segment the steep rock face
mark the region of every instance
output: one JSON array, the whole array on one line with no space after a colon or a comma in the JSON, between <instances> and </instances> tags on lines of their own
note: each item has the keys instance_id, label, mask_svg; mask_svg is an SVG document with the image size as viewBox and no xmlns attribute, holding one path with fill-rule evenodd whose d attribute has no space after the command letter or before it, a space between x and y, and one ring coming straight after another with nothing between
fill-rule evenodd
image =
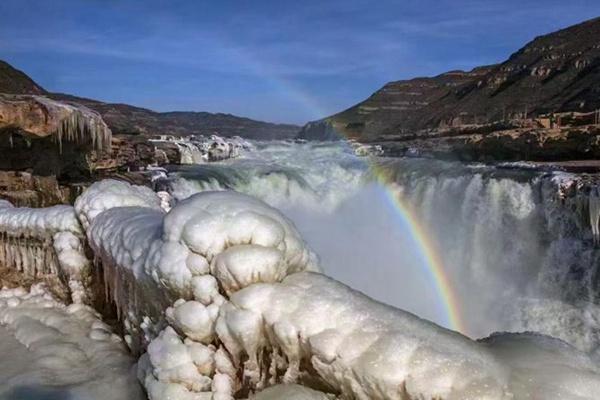
<instances>
[{"instance_id":1,"label":"steep rock face","mask_svg":"<svg viewBox=\"0 0 600 400\"><path fill-rule=\"evenodd\" d=\"M33 207L37 208L69 203L77 194L74 189L60 185L55 177L49 177L35 176L26 172L0 171L0 199L6 200L18 207Z\"/></svg>"},{"instance_id":2,"label":"steep rock face","mask_svg":"<svg viewBox=\"0 0 600 400\"><path fill-rule=\"evenodd\" d=\"M325 139L330 137L333 129L340 135L352 137L361 141L372 141L409 139L418 134L454 127L489 124L534 118L544 113L581 112L592 112L600 106L600 19L595 19L548 35L538 37L501 64L478 68L468 72L451 72L432 78L420 78L389 83L366 100L349 109L318 122L309 123L303 129L298 137L312 139Z\"/></svg>"},{"instance_id":3,"label":"steep rock face","mask_svg":"<svg viewBox=\"0 0 600 400\"><path fill-rule=\"evenodd\" d=\"M2 94L0 98L0 131L11 134L15 133L24 135L33 139L40 138L53 137L61 148L63 140L80 144L88 144L96 150L109 150L112 133L99 114L87 108L77 104L62 103L42 96L20 95L10 95Z\"/></svg>"},{"instance_id":4,"label":"steep rock face","mask_svg":"<svg viewBox=\"0 0 600 400\"><path fill-rule=\"evenodd\" d=\"M90 172L89 164L87 158L91 151L104 152L110 151L112 133L99 114L81 105L64 103L49 99L43 96L0 94L0 165L0 169L17 170L31 170L38 175L59 175L70 174L76 179Z\"/></svg>"}]
</instances>

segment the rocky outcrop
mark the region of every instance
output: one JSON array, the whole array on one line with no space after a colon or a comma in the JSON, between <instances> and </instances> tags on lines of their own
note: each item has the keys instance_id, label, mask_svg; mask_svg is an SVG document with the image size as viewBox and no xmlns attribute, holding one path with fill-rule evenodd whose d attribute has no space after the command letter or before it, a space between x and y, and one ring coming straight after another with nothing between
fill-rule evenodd
<instances>
[{"instance_id":1,"label":"rocky outcrop","mask_svg":"<svg viewBox=\"0 0 600 400\"><path fill-rule=\"evenodd\" d=\"M112 133L99 114L81 105L55 101L43 96L1 94L0 99L0 130L11 135L16 133L26 136L32 139L52 137L61 149L63 141L89 145L93 148L101 151L109 149Z\"/></svg>"},{"instance_id":2,"label":"rocky outcrop","mask_svg":"<svg viewBox=\"0 0 600 400\"><path fill-rule=\"evenodd\" d=\"M452 147L465 141L477 143L473 150L482 151L474 157L494 158L505 151L497 152L494 143L506 144L507 153L500 159L516 159L529 153L539 159L553 158L556 153L564 153L566 157L580 156L580 152L593 154L597 150L592 146L570 156L566 154L566 149L581 146L578 131L567 130L577 125L594 125L600 122L594 113L600 106L600 19L595 19L545 36L538 37L501 64L477 68L468 72L454 71L431 78L419 78L388 83L366 100L344 111L323 120L309 123L302 130L298 137L306 139L328 140L332 138L349 137L362 142L386 142L388 147L432 149L441 144L450 146L448 153L457 150L460 156L462 149ZM536 142L545 143L529 136L532 128L536 130L535 136L552 137L558 133L550 128L557 128L567 140L560 139L565 151L557 151L546 145L533 148ZM455 137L471 134L481 135L464 141ZM486 139L482 136L499 131L507 132ZM572 136L577 139L572 144L568 139ZM517 133L525 133L525 138L518 137ZM587 140L593 145L594 140Z\"/></svg>"},{"instance_id":3,"label":"rocky outcrop","mask_svg":"<svg viewBox=\"0 0 600 400\"><path fill-rule=\"evenodd\" d=\"M59 102L43 96L0 94L0 155L0 169L9 170L29 170L38 175L54 175L76 179L90 174L90 166L88 158L91 152L105 153L110 151L112 133L99 114L81 105Z\"/></svg>"},{"instance_id":4,"label":"rocky outcrop","mask_svg":"<svg viewBox=\"0 0 600 400\"><path fill-rule=\"evenodd\" d=\"M536 128L519 128L498 130L493 132L452 130L444 135L427 135L397 140L384 140L370 144L381 146L385 154L391 156L420 156L454 160L473 161L550 161L590 160L600 158L600 127L591 126L552 129Z\"/></svg>"},{"instance_id":5,"label":"rocky outcrop","mask_svg":"<svg viewBox=\"0 0 600 400\"><path fill-rule=\"evenodd\" d=\"M60 185L55 176L36 176L26 172L4 171L0 171L0 199L6 200L18 207L47 207L60 204L67 204L73 201L75 197L80 193L77 187Z\"/></svg>"}]
</instances>

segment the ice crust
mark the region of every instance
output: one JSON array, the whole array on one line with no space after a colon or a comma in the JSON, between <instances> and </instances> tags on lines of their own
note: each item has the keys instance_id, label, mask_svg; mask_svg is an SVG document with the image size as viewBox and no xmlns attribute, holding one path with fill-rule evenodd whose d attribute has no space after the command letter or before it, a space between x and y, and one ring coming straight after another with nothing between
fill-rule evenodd
<instances>
[{"instance_id":1,"label":"ice crust","mask_svg":"<svg viewBox=\"0 0 600 400\"><path fill-rule=\"evenodd\" d=\"M179 398L203 398L232 399L235 372L226 351L219 347L215 332L215 324L221 308L231 293L258 282L278 282L291 273L307 270L319 271L316 257L306 246L291 222L278 211L260 201L236 192L207 192L198 194L178 203L166 214L155 199L119 183L117 188L105 180L102 186L92 187L77 200L76 207L80 215L90 224L87 232L89 243L103 269L108 298L116 305L125 327L129 343L134 351L149 350L140 362L139 373L151 399L160 399L172 396ZM194 364L200 353L212 367L208 369ZM102 193L108 188L106 199Z\"/></svg>"},{"instance_id":2,"label":"ice crust","mask_svg":"<svg viewBox=\"0 0 600 400\"><path fill-rule=\"evenodd\" d=\"M80 195L75 202L75 209L78 217L84 229L88 229L94 218L104 211L111 208L122 207L131 207L136 206L154 209L161 210L161 200L159 196L150 189L144 186L132 185L126 182L108 179L93 184Z\"/></svg>"},{"instance_id":3,"label":"ice crust","mask_svg":"<svg viewBox=\"0 0 600 400\"><path fill-rule=\"evenodd\" d=\"M558 340L538 335L500 334L478 343L408 313L377 302L321 274L303 272L288 276L281 283L253 285L234 294L228 304L222 308L217 324L217 333L231 355L235 366L243 369L243 379L253 387L259 389L280 381L291 382L301 381L312 372L304 366L308 363L313 371L342 398L371 399L527 399L542 393L541 399L595 399L600 387L600 370L589 356Z\"/></svg>"},{"instance_id":4,"label":"ice crust","mask_svg":"<svg viewBox=\"0 0 600 400\"><path fill-rule=\"evenodd\" d=\"M13 207L9 202L3 201L0 204L0 261L7 267L12 268L34 278L47 275L64 280L66 286L65 290L70 292L72 299L76 302L84 302L85 294L83 282L89 273L90 264L85 255L83 243L84 236L83 231L72 206L61 205L47 208L21 208Z\"/></svg>"},{"instance_id":5,"label":"ice crust","mask_svg":"<svg viewBox=\"0 0 600 400\"><path fill-rule=\"evenodd\" d=\"M107 325L101 322L96 312L89 307L81 304L65 305L54 299L43 285L34 285L29 292L22 288L0 290L0 349L3 355L3 361L0 370L0 398L7 399L52 399L128 400L143 399L144 395L132 372L135 360L129 355L123 342Z\"/></svg>"},{"instance_id":6,"label":"ice crust","mask_svg":"<svg viewBox=\"0 0 600 400\"><path fill-rule=\"evenodd\" d=\"M52 237L55 233L65 231L82 236L83 232L72 206L61 205L45 208L19 208L10 206L10 203L5 202L4 205L0 204L0 231L14 237L24 236L29 237Z\"/></svg>"}]
</instances>

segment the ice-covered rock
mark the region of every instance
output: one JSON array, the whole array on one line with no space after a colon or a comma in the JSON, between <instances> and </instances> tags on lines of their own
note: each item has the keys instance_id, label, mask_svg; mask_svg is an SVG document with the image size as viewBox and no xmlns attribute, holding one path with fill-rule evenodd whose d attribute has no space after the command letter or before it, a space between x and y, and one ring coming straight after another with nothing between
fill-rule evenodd
<instances>
[{"instance_id":1,"label":"ice-covered rock","mask_svg":"<svg viewBox=\"0 0 600 400\"><path fill-rule=\"evenodd\" d=\"M257 389L282 381L290 383L300 381L308 374L314 374L343 398L374 399L523 399L543 393L543 399L593 399L600 387L600 369L588 356L559 341L540 336L500 335L479 343L420 319L413 315L377 302L323 275L303 272L288 276L281 283L253 285L234 294L228 304L223 307L217 325L217 333L231 355L236 367L241 368L243 381Z\"/></svg>"},{"instance_id":2,"label":"ice-covered rock","mask_svg":"<svg viewBox=\"0 0 600 400\"><path fill-rule=\"evenodd\" d=\"M161 209L155 195L142 190L142 194L128 184L105 182L94 185L76 201L82 220L92 221L86 235L96 257L97 268L103 272L107 295L111 302L115 304L128 334L128 342L134 351L142 351L165 326L169 325L186 339L207 345L215 341L215 321L227 295L255 282L278 282L290 273L318 269L316 258L306 246L291 222L278 211L256 199L234 192L204 192L178 203L167 213Z\"/></svg>"},{"instance_id":3,"label":"ice-covered rock","mask_svg":"<svg viewBox=\"0 0 600 400\"><path fill-rule=\"evenodd\" d=\"M356 156L362 157L373 156L380 156L384 154L384 152L381 146L379 145L375 145L357 144L354 148L354 152Z\"/></svg>"},{"instance_id":4,"label":"ice-covered rock","mask_svg":"<svg viewBox=\"0 0 600 400\"><path fill-rule=\"evenodd\" d=\"M94 218L107 209L119 207L130 207L137 206L161 210L161 199L150 189L144 186L132 185L126 182L109 179L94 183L79 196L75 202L75 209L83 227L87 230Z\"/></svg>"},{"instance_id":5,"label":"ice-covered rock","mask_svg":"<svg viewBox=\"0 0 600 400\"><path fill-rule=\"evenodd\" d=\"M208 156L210 161L217 161L229 158L231 157L232 150L232 146L224 139L216 135L210 135L211 142L209 145Z\"/></svg>"},{"instance_id":6,"label":"ice-covered rock","mask_svg":"<svg viewBox=\"0 0 600 400\"><path fill-rule=\"evenodd\" d=\"M298 273L288 277L278 284L257 284L235 293L222 310L217 325L217 332L236 364L243 369L243 376L252 387L259 388L281 381L289 383L296 382L306 371L303 366L308 363L323 382L342 394L343 398L378 399L426 398L455 399L504 399L508 389L508 371L491 354L465 337L437 326L413 315L379 303L323 275L311 273Z\"/></svg>"},{"instance_id":7,"label":"ice-covered rock","mask_svg":"<svg viewBox=\"0 0 600 400\"><path fill-rule=\"evenodd\" d=\"M90 263L85 254L83 242L85 236L72 206L61 205L47 208L39 208L13 207L7 202L1 202L0 207L0 264L35 278L46 275L64 284L64 291L71 294L72 299L77 302L82 302L85 297L84 281L90 273Z\"/></svg>"},{"instance_id":8,"label":"ice-covered rock","mask_svg":"<svg viewBox=\"0 0 600 400\"><path fill-rule=\"evenodd\" d=\"M163 135L149 140L158 148L175 148L179 159L169 160L173 163L186 164L201 164L210 161L219 161L227 159L239 157L242 151L252 149L252 145L247 141L237 136L227 139L214 134L209 137L200 136L178 137L167 135Z\"/></svg>"},{"instance_id":9,"label":"ice-covered rock","mask_svg":"<svg viewBox=\"0 0 600 400\"><path fill-rule=\"evenodd\" d=\"M7 128L17 129L33 137L42 137L53 136L61 149L63 141L78 143L88 143L95 149L106 151L110 151L112 133L99 114L82 105L54 100L43 96L27 95L15 95L1 94L0 99L0 130Z\"/></svg>"}]
</instances>

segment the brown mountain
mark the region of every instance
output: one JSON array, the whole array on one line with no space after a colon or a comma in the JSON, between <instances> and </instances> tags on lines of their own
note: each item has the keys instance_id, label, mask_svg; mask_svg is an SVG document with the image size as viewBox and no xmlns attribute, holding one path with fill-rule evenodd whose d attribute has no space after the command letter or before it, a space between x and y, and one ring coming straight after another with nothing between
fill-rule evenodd
<instances>
[{"instance_id":1,"label":"brown mountain","mask_svg":"<svg viewBox=\"0 0 600 400\"><path fill-rule=\"evenodd\" d=\"M202 134L209 135L214 133L224 136L239 136L252 139L281 139L292 138L299 132L300 126L288 124L277 124L254 120L229 114L219 113L177 111L173 112L157 112L147 109L124 104L109 103L63 94L54 94L48 95L57 100L81 104L96 111L101 114L104 120L115 134L140 135L156 135L167 134L179 136L198 135Z\"/></svg>"},{"instance_id":2,"label":"brown mountain","mask_svg":"<svg viewBox=\"0 0 600 400\"><path fill-rule=\"evenodd\" d=\"M431 78L419 78L388 83L366 100L344 111L320 121L312 122L303 127L299 137L309 139L328 139L340 134L364 141L401 140L432 131L469 126L491 125L495 123L501 126L507 121L537 117L542 114L574 111L579 112L590 112L600 107L600 17L554 33L536 38L501 64L477 68L469 72L454 71Z\"/></svg>"},{"instance_id":3,"label":"brown mountain","mask_svg":"<svg viewBox=\"0 0 600 400\"><path fill-rule=\"evenodd\" d=\"M164 134L169 134L181 136L217 133L223 136L239 136L255 139L284 139L293 137L299 132L300 126L285 124L277 124L254 120L229 114L201 112L158 112L125 104L107 103L65 94L49 93L24 73L14 68L4 61L0 61L0 93L44 95L59 101L81 104L99 113L115 135L142 135L146 136Z\"/></svg>"},{"instance_id":4,"label":"brown mountain","mask_svg":"<svg viewBox=\"0 0 600 400\"><path fill-rule=\"evenodd\" d=\"M14 68L9 64L1 60L0 61L0 93L23 94L35 94L37 95L46 93L46 91L23 72Z\"/></svg>"}]
</instances>

